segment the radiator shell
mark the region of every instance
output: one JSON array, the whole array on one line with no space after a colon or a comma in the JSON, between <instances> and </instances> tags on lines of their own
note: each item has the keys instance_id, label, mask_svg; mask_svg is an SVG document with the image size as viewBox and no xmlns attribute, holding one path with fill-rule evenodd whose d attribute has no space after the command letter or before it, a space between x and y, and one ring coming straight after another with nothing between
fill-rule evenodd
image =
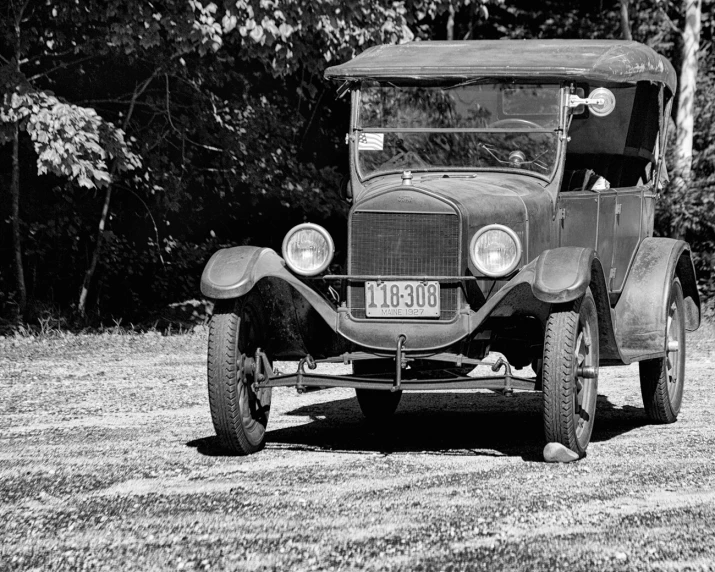
<instances>
[{"instance_id":1,"label":"radiator shell","mask_svg":"<svg viewBox=\"0 0 715 572\"><path fill-rule=\"evenodd\" d=\"M409 276L462 276L461 259L461 226L458 212L420 212L355 210L350 219L350 238L348 262L350 275ZM459 283L441 283L440 288L440 316L434 320L447 321L454 319L460 307L462 298ZM365 319L365 290L363 281L351 281L348 286L348 308L353 319Z\"/></svg>"}]
</instances>

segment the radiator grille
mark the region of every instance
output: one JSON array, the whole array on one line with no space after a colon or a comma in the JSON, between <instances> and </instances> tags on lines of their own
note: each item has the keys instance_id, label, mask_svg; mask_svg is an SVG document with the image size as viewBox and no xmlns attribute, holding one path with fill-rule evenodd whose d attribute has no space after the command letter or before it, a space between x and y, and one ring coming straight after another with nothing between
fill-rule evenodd
<instances>
[{"instance_id":1,"label":"radiator grille","mask_svg":"<svg viewBox=\"0 0 715 572\"><path fill-rule=\"evenodd\" d=\"M445 275L454 276L459 275L459 217L455 214L393 213L385 212L355 212L352 219L350 254L350 273L387 276L396 275L434 276ZM440 320L451 320L457 312L459 299L459 285L455 283L441 283L440 288ZM365 318L365 293L364 284L352 281L349 286L349 301L351 314L355 318Z\"/></svg>"}]
</instances>

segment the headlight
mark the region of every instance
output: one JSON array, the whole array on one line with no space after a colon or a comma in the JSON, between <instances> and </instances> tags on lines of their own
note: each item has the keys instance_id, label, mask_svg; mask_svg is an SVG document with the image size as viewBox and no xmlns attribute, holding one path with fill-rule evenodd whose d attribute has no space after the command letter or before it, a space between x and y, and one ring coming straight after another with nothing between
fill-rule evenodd
<instances>
[{"instance_id":1,"label":"headlight","mask_svg":"<svg viewBox=\"0 0 715 572\"><path fill-rule=\"evenodd\" d=\"M310 276L318 274L327 268L334 256L334 244L332 238L326 230L318 225L310 223L305 223L296 226L287 233L282 244L282 254L287 264L292 271L303 276Z\"/></svg>"},{"instance_id":2,"label":"headlight","mask_svg":"<svg viewBox=\"0 0 715 572\"><path fill-rule=\"evenodd\" d=\"M519 263L521 258L521 246L519 238L513 230L501 225L495 224L486 226L478 231L472 239L470 245L470 254L472 261L480 273L486 276L496 278L502 277L513 271Z\"/></svg>"}]
</instances>

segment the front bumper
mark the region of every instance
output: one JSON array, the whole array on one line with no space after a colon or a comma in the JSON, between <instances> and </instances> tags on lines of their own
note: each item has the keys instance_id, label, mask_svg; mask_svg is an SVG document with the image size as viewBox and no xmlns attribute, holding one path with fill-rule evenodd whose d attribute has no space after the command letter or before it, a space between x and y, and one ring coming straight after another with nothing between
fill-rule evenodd
<instances>
[{"instance_id":1,"label":"front bumper","mask_svg":"<svg viewBox=\"0 0 715 572\"><path fill-rule=\"evenodd\" d=\"M334 387L390 391L394 392L407 390L418 391L453 389L488 389L501 392L508 396L513 395L514 390L535 390L537 379L513 376L510 364L501 357L495 362L485 362L458 355L444 353L430 356L431 362L443 362L442 377L430 376L426 379L416 378L412 379L404 377L405 356L402 350L402 344L404 340L400 339L395 350L395 372L375 376L305 373L305 365L314 370L319 363L347 363L364 359L374 359L374 355L359 352L347 353L341 356L314 361L309 355L299 361L296 373L282 374L274 371L266 355L259 351L250 361L249 367L253 369L253 387L254 391L276 387L295 387L299 393L314 391ZM489 366L495 375L472 377L449 372L451 367L475 366ZM502 368L504 374L498 374Z\"/></svg>"}]
</instances>

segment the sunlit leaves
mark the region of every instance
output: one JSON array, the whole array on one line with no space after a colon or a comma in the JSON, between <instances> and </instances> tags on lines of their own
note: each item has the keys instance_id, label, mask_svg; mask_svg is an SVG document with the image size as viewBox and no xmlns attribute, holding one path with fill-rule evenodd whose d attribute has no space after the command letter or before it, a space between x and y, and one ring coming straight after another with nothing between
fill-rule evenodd
<instances>
[{"instance_id":1,"label":"sunlit leaves","mask_svg":"<svg viewBox=\"0 0 715 572\"><path fill-rule=\"evenodd\" d=\"M196 17L194 26L201 34L203 43L208 43L215 51L228 42L236 42L242 47L244 57L262 61L275 76L284 76L305 68L312 73L321 74L327 63L348 59L366 47L378 43L393 43L412 39L413 35L407 24L405 1L379 1L357 0L346 2L335 0L315 0L309 3L289 0L248 0L226 1L220 6L213 2L190 1Z\"/></svg>"},{"instance_id":2,"label":"sunlit leaves","mask_svg":"<svg viewBox=\"0 0 715 572\"><path fill-rule=\"evenodd\" d=\"M38 174L52 174L68 177L82 187L91 188L107 185L111 181L109 163L114 160L117 172L132 170L141 165L140 157L129 149L122 130L103 120L93 109L62 102L55 96L39 91L20 93L13 91L4 95L0 107L0 126L18 123L29 134L36 152ZM3 138L0 130L0 143Z\"/></svg>"}]
</instances>

